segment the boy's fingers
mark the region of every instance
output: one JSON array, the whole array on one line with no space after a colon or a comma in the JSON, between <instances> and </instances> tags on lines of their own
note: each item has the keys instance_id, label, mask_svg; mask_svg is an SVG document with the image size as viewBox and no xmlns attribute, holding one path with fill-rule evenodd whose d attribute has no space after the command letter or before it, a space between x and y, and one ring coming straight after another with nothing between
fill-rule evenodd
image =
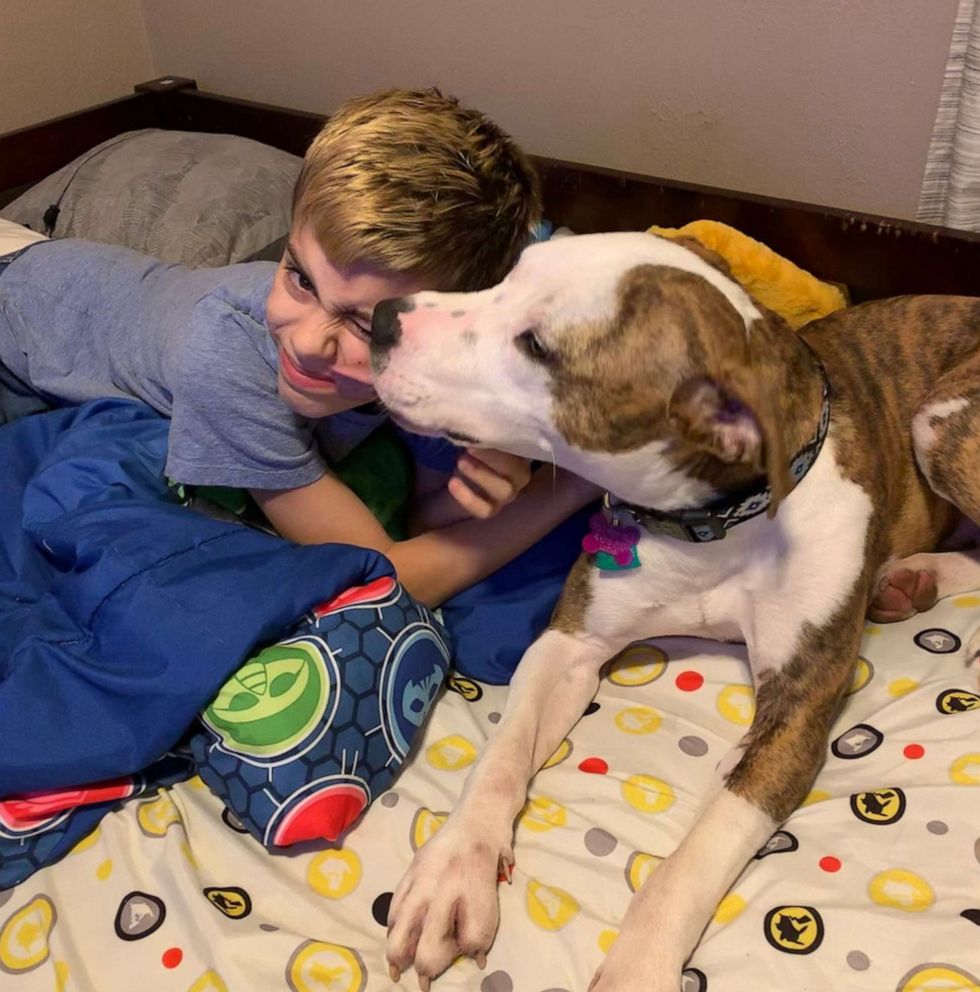
<instances>
[{"instance_id":1,"label":"boy's fingers","mask_svg":"<svg viewBox=\"0 0 980 992\"><path fill-rule=\"evenodd\" d=\"M453 498L470 516L481 519L487 519L495 513L498 507L485 497L477 494L461 476L452 476L447 485L447 489Z\"/></svg>"},{"instance_id":2,"label":"boy's fingers","mask_svg":"<svg viewBox=\"0 0 980 992\"><path fill-rule=\"evenodd\" d=\"M458 460L456 468L456 476L462 478L468 483L478 488L491 502L500 503L508 501L515 495L516 487L511 480L501 475L483 463L464 455Z\"/></svg>"},{"instance_id":3,"label":"boy's fingers","mask_svg":"<svg viewBox=\"0 0 980 992\"><path fill-rule=\"evenodd\" d=\"M530 463L527 459L493 449L475 449L469 448L459 460L470 459L488 467L497 474L510 480L517 489L523 488L528 482L531 476Z\"/></svg>"}]
</instances>

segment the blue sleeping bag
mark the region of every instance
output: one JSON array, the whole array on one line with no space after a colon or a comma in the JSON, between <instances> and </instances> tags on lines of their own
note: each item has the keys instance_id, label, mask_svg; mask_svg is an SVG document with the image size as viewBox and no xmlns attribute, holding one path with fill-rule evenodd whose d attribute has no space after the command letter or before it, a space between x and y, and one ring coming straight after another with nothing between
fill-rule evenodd
<instances>
[{"instance_id":1,"label":"blue sleeping bag","mask_svg":"<svg viewBox=\"0 0 980 992\"><path fill-rule=\"evenodd\" d=\"M579 514L521 557L443 606L444 627L393 580L391 564L381 554L345 545L298 546L236 523L218 521L179 506L162 477L169 423L140 402L100 400L23 419L0 431L0 889L65 853L114 804L198 771L244 826L269 847L343 831L388 783L407 752L446 673L452 642L455 668L481 681L506 682L527 646L545 626L585 529L588 511ZM72 811L38 792L65 790L80 805ZM331 790L332 813L313 792Z\"/></svg>"}]
</instances>

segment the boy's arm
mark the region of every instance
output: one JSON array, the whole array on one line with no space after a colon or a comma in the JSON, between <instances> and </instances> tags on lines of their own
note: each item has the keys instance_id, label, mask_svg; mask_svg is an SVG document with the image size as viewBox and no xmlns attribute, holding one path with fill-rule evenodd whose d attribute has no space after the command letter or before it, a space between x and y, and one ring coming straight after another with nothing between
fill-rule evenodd
<instances>
[{"instance_id":1,"label":"boy's arm","mask_svg":"<svg viewBox=\"0 0 980 992\"><path fill-rule=\"evenodd\" d=\"M539 470L518 496L489 520L468 519L398 542L392 541L367 507L340 481L329 474L302 488L282 491L252 490L252 494L275 529L283 536L299 543L344 543L370 548L386 555L394 566L401 582L410 593L429 606L435 606L492 573L536 542L571 514L600 495L598 488L560 469L554 472Z\"/></svg>"}]
</instances>

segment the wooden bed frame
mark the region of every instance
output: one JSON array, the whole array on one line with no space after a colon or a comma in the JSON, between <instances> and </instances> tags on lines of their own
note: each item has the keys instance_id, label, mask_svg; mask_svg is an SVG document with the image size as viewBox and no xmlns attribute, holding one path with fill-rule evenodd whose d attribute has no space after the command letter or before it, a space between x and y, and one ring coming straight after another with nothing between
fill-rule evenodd
<instances>
[{"instance_id":1,"label":"wooden bed frame","mask_svg":"<svg viewBox=\"0 0 980 992\"><path fill-rule=\"evenodd\" d=\"M697 218L724 221L767 245L822 278L847 284L854 302L905 293L957 293L980 295L980 234L622 172L535 157L543 182L546 217L579 233L640 229L650 225L679 226ZM137 85L133 95L52 120L0 135L0 206L93 146L125 131L151 127L243 135L301 156L325 118L318 115L200 92L192 79L168 76Z\"/></svg>"}]
</instances>

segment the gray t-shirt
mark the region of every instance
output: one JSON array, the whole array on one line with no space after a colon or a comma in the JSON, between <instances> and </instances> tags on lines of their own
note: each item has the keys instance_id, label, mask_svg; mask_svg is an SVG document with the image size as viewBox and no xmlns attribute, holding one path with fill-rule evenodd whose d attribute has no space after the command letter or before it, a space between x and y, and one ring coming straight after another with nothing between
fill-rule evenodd
<instances>
[{"instance_id":1,"label":"gray t-shirt","mask_svg":"<svg viewBox=\"0 0 980 992\"><path fill-rule=\"evenodd\" d=\"M384 420L383 414L358 409L313 422L294 414L277 395L277 352L265 325L265 304L277 265L259 262L196 270L164 263L125 248L65 239L33 245L0 271L0 364L51 401L76 403L101 397L139 398L172 420L166 474L187 484L287 490L311 483L326 472L325 459L341 459Z\"/></svg>"}]
</instances>

